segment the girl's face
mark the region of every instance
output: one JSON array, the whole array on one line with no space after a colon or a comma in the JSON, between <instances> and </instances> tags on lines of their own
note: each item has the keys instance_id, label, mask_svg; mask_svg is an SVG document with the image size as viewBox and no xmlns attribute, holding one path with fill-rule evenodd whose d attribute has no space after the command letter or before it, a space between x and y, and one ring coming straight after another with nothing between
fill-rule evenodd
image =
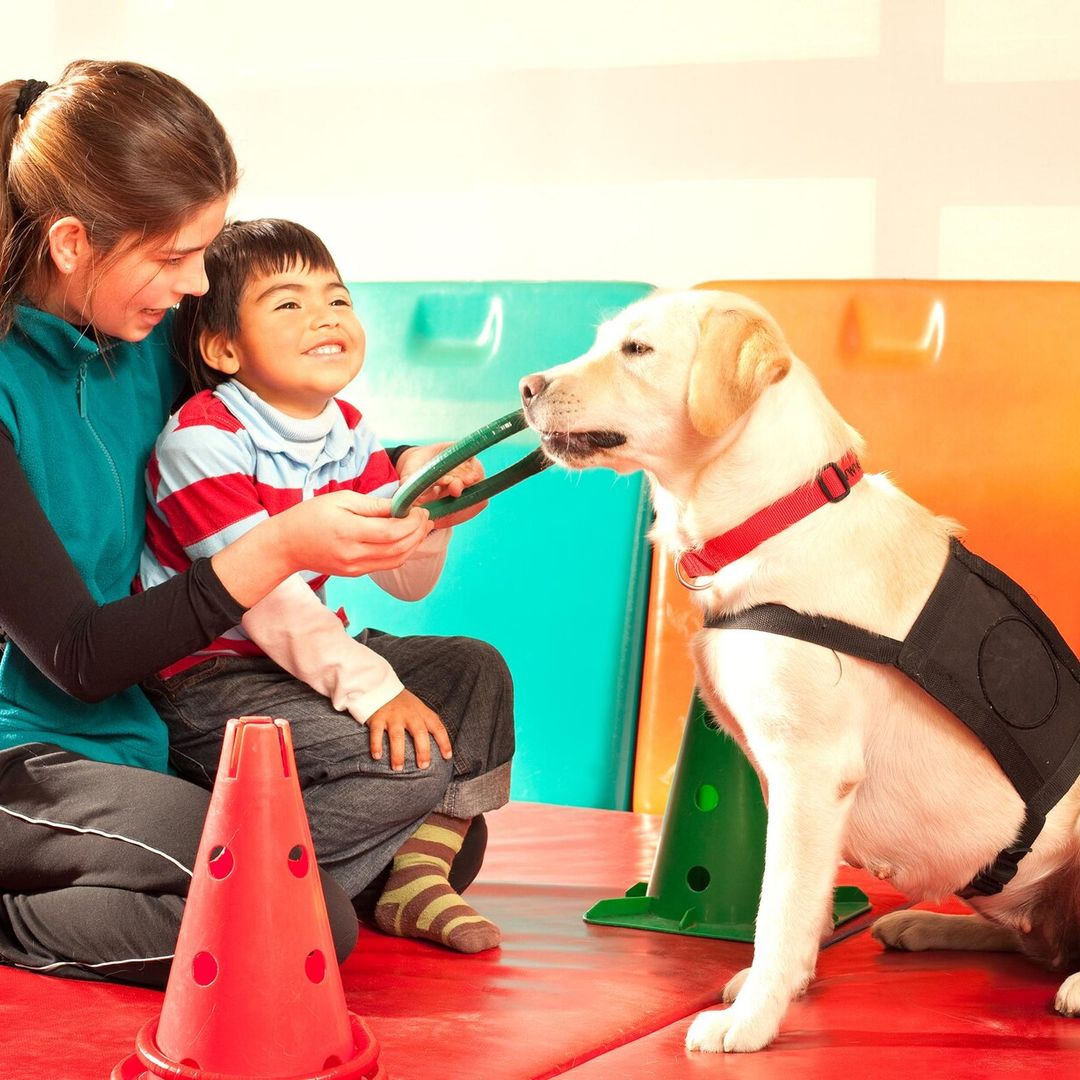
<instances>
[{"instance_id":1,"label":"girl's face","mask_svg":"<svg viewBox=\"0 0 1080 1080\"><path fill-rule=\"evenodd\" d=\"M102 334L132 342L143 340L184 295L203 295L209 289L204 267L204 251L223 226L228 200L223 197L199 209L188 218L176 234L164 240L129 246L121 244L119 257L105 259L103 269L97 265L91 248L85 248L69 274L61 274L53 289L49 310L78 325L90 324Z\"/></svg>"}]
</instances>

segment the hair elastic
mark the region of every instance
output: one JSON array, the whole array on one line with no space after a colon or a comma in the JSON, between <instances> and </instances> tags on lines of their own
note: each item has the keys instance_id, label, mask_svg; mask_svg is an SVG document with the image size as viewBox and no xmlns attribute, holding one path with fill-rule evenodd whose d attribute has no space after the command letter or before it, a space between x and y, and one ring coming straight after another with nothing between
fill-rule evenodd
<instances>
[{"instance_id":1,"label":"hair elastic","mask_svg":"<svg viewBox=\"0 0 1080 1080\"><path fill-rule=\"evenodd\" d=\"M43 81L28 78L23 85L15 102L14 111L19 118L23 118L37 99L49 84Z\"/></svg>"}]
</instances>

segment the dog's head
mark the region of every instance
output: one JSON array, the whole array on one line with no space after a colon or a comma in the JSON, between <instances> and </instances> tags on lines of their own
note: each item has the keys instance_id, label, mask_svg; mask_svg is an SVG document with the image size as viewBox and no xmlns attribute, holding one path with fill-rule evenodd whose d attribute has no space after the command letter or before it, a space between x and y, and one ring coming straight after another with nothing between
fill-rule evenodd
<instances>
[{"instance_id":1,"label":"dog's head","mask_svg":"<svg viewBox=\"0 0 1080 1080\"><path fill-rule=\"evenodd\" d=\"M637 302L600 327L592 348L578 359L522 378L519 386L526 415L550 457L570 468L601 466L624 472L650 468L672 452L723 436L754 404L770 385L785 377L792 364L791 352L778 326L763 309L745 297L730 293L696 291L656 295Z\"/></svg>"}]
</instances>

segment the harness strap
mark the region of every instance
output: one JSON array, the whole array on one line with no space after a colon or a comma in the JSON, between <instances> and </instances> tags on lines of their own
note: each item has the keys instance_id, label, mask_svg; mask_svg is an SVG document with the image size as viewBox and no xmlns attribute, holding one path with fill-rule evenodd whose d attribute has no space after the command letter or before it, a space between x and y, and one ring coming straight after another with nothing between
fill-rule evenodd
<instances>
[{"instance_id":1,"label":"harness strap","mask_svg":"<svg viewBox=\"0 0 1080 1080\"><path fill-rule=\"evenodd\" d=\"M781 604L764 604L734 613L706 613L703 626L714 629L747 629L794 638L872 662L896 667L918 683L922 680L901 661L906 651L905 643L829 617L803 614ZM963 898L1000 893L1017 873L1019 861L1028 853L1045 822L1045 816L1028 804L1024 822L1014 843L999 853L991 864L982 870L957 894ZM1027 782L1026 755L1013 743L1008 768L995 753L1014 786L1019 772ZM963 700L945 703L971 728L973 719L981 721L980 710L967 707L966 694Z\"/></svg>"},{"instance_id":2,"label":"harness strap","mask_svg":"<svg viewBox=\"0 0 1080 1080\"><path fill-rule=\"evenodd\" d=\"M829 617L803 614L783 605L767 603L732 614L707 613L704 622L706 628L750 629L798 639L876 663L898 666L902 642Z\"/></svg>"},{"instance_id":3,"label":"harness strap","mask_svg":"<svg viewBox=\"0 0 1080 1080\"><path fill-rule=\"evenodd\" d=\"M1029 806L1023 824L1013 845L999 852L994 861L976 874L970 883L956 894L965 899L981 895L987 896L999 893L1010 882L1017 872L1019 862L1029 853L1045 822L1045 815L1034 813Z\"/></svg>"}]
</instances>

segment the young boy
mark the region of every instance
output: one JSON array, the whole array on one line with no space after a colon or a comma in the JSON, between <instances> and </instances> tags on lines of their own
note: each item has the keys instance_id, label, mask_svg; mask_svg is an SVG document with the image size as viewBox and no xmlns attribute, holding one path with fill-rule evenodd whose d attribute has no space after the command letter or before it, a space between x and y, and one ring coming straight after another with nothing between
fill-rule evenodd
<instances>
[{"instance_id":1,"label":"young boy","mask_svg":"<svg viewBox=\"0 0 1080 1080\"><path fill-rule=\"evenodd\" d=\"M497 946L500 931L461 900L452 886L454 859L474 817L507 802L513 741L512 694L504 663L490 646L463 638L398 638L368 629L354 639L324 603L325 576L307 573L289 578L244 616L241 624L162 672L144 687L169 727L171 764L183 775L207 785L213 778L227 719L240 714L273 714L291 719L300 781L317 776L321 782L305 793L317 856L355 899L394 857L375 911L375 922L388 933L429 939L467 953ZM176 319L176 342L197 393L171 417L147 466L147 542L140 569L140 585L149 587L213 553L263 519L307 498L343 488L387 499L399 484L394 465L354 407L334 397L360 372L365 335L330 254L315 234L292 222L266 219L229 224L206 252L207 296L184 298ZM382 587L404 599L419 599L433 588L443 566L450 530L436 529L425 536L402 567L370 575ZM480 466L469 462L439 484L452 495L481 478ZM414 511L424 533L433 528L423 511Z\"/></svg>"}]
</instances>

